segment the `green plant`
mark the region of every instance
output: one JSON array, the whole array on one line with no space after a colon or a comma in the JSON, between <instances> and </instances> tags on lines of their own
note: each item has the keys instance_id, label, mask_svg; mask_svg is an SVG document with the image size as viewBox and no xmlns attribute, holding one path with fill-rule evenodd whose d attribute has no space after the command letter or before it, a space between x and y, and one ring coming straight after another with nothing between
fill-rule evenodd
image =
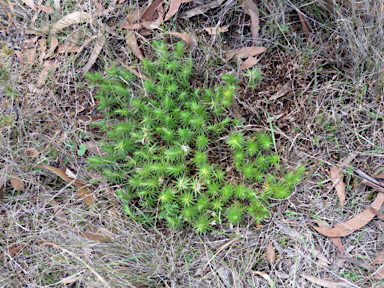
<instances>
[{"instance_id":1,"label":"green plant","mask_svg":"<svg viewBox=\"0 0 384 288\"><path fill-rule=\"evenodd\" d=\"M248 69L243 75L247 77L248 83L248 87L252 88L250 89L255 89L258 84L262 81L263 77L263 75L259 68L255 67L251 68L253 69Z\"/></svg>"},{"instance_id":2,"label":"green plant","mask_svg":"<svg viewBox=\"0 0 384 288\"><path fill-rule=\"evenodd\" d=\"M268 216L269 197L282 198L289 196L295 185L299 183L304 172L303 166L295 172L285 172L279 167L280 157L269 152L273 145L270 135L262 132L253 134L239 130L231 131L231 126L238 123L227 116L226 109L230 106L237 89L237 79L231 75L222 76L223 85L215 88L195 88L191 86L190 81L194 74L193 59L185 55L185 51L182 43L176 43L172 51L165 43L154 41L153 45L157 55L157 61L143 60L143 68L150 80L144 80L143 85L138 88L136 77L129 72L114 66L107 71L107 76L97 73L88 75L93 85L99 85L98 95L99 105L113 120L98 125L106 132L108 137L102 147L105 152L103 156L93 156L88 158L91 168L101 170L110 181L120 186L117 195L123 201L124 210L130 217L143 222L152 222L154 218L164 219L172 229L189 226L199 233L203 233L214 228L213 223L227 223L238 224L244 221L244 215L252 216L259 222ZM218 151L228 151L227 162L221 161ZM226 167L234 167L233 171L227 171Z\"/></svg>"}]
</instances>

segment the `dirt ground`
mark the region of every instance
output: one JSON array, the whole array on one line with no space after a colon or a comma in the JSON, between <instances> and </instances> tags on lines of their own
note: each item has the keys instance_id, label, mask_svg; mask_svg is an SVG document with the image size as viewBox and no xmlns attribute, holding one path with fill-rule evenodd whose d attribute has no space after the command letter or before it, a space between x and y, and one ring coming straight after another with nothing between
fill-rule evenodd
<instances>
[{"instance_id":1,"label":"dirt ground","mask_svg":"<svg viewBox=\"0 0 384 288\"><path fill-rule=\"evenodd\" d=\"M383 287L384 216L380 212L384 190L382 180L384 136L383 123L383 35L384 1L275 1L110 1L59 1L7 0L0 3L0 287L299 287ZM95 88L88 85L85 72L105 71L114 61L139 74L142 59L152 57L147 44L155 39L162 39L171 43L183 39L195 59L196 76L193 85L218 84L223 73L233 74L240 79L238 94L228 113L242 119L246 129L267 131L275 136L277 152L290 170L305 164L307 174L288 199L272 201L271 217L259 225L255 223L200 235L188 230L174 231L164 227L147 228L129 219L123 212L114 186L106 181L91 182L101 176L86 169L88 156L99 153L96 145L105 137L93 123L105 116L99 111ZM255 46L262 47L264 52L228 60L227 51ZM258 66L264 79L254 89L247 86L246 70ZM325 222L335 228L320 228ZM86 153L81 152L81 144L86 145ZM77 180L67 178L74 174Z\"/></svg>"}]
</instances>

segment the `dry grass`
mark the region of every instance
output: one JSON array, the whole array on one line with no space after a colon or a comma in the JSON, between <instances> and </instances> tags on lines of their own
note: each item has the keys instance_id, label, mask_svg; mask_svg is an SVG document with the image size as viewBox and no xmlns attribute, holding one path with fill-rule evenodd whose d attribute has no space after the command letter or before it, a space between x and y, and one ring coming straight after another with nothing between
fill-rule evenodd
<instances>
[{"instance_id":1,"label":"dry grass","mask_svg":"<svg viewBox=\"0 0 384 288\"><path fill-rule=\"evenodd\" d=\"M35 166L42 163L56 167L66 167L82 179L95 179L101 177L86 170L86 155L81 158L71 146L103 138L96 129L80 121L78 116L97 115L93 88L89 88L80 74L94 48L96 39L103 27L122 22L130 9L144 5L135 1L114 7L113 3L101 3L104 9L110 9L96 23L73 25L56 34L59 43L85 44L82 53L52 55L54 66L43 86L36 85L43 67L39 59L30 63L2 50L0 72L0 172L7 180L3 193L4 201L0 203L0 287L274 287L318 287L299 275L304 273L323 278L347 281L349 287L381 287L381 281L372 279L371 274L361 263L371 264L384 243L384 235L378 219L342 240L349 257L343 259L329 239L310 229L307 223L314 216L332 224L340 223L358 214L372 202L372 193L359 188L360 179L350 171L346 170L347 199L344 207L340 206L327 172L331 165L337 165L352 152L360 152L351 164L370 174L383 167L383 43L382 39L383 11L381 0L331 7L320 1L304 5L298 2L296 6L308 17L314 34L306 41L293 2L277 0L269 4L258 3L260 14L260 45L269 48L259 63L265 79L256 90L246 89L245 79L232 113L241 115L250 129L265 129L273 132L285 163L292 168L305 163L308 173L302 184L288 200L274 202L272 217L261 226L240 227L198 236L189 231L174 232L161 228L145 228L126 218L110 184L98 181L93 186L95 206L89 207L77 197L74 189L58 177ZM222 6L190 19L173 18L150 35L139 39L139 45L156 37L175 41L159 31L176 31L197 35L198 46L192 51L200 74L196 76L196 84L215 82L223 73L230 72L242 77L237 62L223 62L224 51L251 45L249 18L235 1L227 1ZM20 1L0 3L1 40L10 48L18 48L35 35L21 33L25 28L46 26L75 11L98 11L91 2L62 2L62 11L49 15L35 12ZM91 70L101 70L112 60L136 67L140 62L127 48L124 33L113 34L105 33L105 44ZM231 25L229 32L214 36L207 34L204 27ZM106 242L90 240L78 233L96 230L101 235L111 239ZM278 256L272 265L266 261L266 246L272 242ZM269 101L288 81L292 81L288 94L276 100ZM23 181L24 189L17 192L8 181L16 176ZM181 5L180 11L186 11L199 5L192 2ZM270 283L255 272L263 272L272 279ZM31 156L30 148L38 149L39 155ZM143 54L150 58L150 51L143 46ZM6 78L2 73L3 69L11 71Z\"/></svg>"}]
</instances>

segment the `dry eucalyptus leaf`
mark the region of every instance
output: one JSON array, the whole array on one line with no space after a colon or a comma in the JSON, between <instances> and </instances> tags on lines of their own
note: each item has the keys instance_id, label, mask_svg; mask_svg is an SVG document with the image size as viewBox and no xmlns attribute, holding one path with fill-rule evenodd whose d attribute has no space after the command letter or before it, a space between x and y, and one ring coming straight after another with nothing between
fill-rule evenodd
<instances>
[{"instance_id":1,"label":"dry eucalyptus leaf","mask_svg":"<svg viewBox=\"0 0 384 288\"><path fill-rule=\"evenodd\" d=\"M192 35L190 35L186 33L173 32L169 32L166 34L169 34L180 37L180 38L186 42L187 46L187 50L190 51L193 49L197 46L197 42L196 38Z\"/></svg>"},{"instance_id":2,"label":"dry eucalyptus leaf","mask_svg":"<svg viewBox=\"0 0 384 288\"><path fill-rule=\"evenodd\" d=\"M17 191L22 191L24 190L24 186L23 181L19 178L15 177L10 180L10 181L13 188Z\"/></svg>"},{"instance_id":3,"label":"dry eucalyptus leaf","mask_svg":"<svg viewBox=\"0 0 384 288\"><path fill-rule=\"evenodd\" d=\"M342 237L347 236L351 234L356 230L361 228L371 221L375 215L370 208L368 208L351 219L343 223L335 225L333 228L327 227L317 227L311 224L311 225L315 230L324 235L330 237ZM378 194L374 202L372 202L371 207L375 209L375 210L379 210L382 205L384 201L384 193L378 193Z\"/></svg>"},{"instance_id":4,"label":"dry eucalyptus leaf","mask_svg":"<svg viewBox=\"0 0 384 288\"><path fill-rule=\"evenodd\" d=\"M269 243L267 247L267 253L266 258L267 256L267 261L272 265L274 263L275 259L275 250L272 243Z\"/></svg>"},{"instance_id":5,"label":"dry eucalyptus leaf","mask_svg":"<svg viewBox=\"0 0 384 288\"><path fill-rule=\"evenodd\" d=\"M259 37L259 29L260 31L259 22L259 11L257 7L257 6L253 0L239 0L239 4L243 4L243 11L250 15L251 21L251 34L253 39L253 43L257 42L256 41Z\"/></svg>"},{"instance_id":6,"label":"dry eucalyptus leaf","mask_svg":"<svg viewBox=\"0 0 384 288\"><path fill-rule=\"evenodd\" d=\"M221 33L227 32L229 28L229 25L225 26L222 26L210 27L203 29L206 31L211 35L217 35Z\"/></svg>"},{"instance_id":7,"label":"dry eucalyptus leaf","mask_svg":"<svg viewBox=\"0 0 384 288\"><path fill-rule=\"evenodd\" d=\"M48 75L48 71L54 67L55 61L56 60L46 60L43 65L43 69L40 74L39 77L39 81L38 79L37 85L38 87L43 85Z\"/></svg>"},{"instance_id":8,"label":"dry eucalyptus leaf","mask_svg":"<svg viewBox=\"0 0 384 288\"><path fill-rule=\"evenodd\" d=\"M300 276L313 283L324 287L335 288L351 288L351 285L343 281L336 281L318 277L312 276L308 274L304 273L301 273Z\"/></svg>"},{"instance_id":9,"label":"dry eucalyptus leaf","mask_svg":"<svg viewBox=\"0 0 384 288\"><path fill-rule=\"evenodd\" d=\"M343 173L341 173L339 168L333 166L332 168L331 166L330 172L331 180L334 186L337 193L338 197L340 201L340 205L343 206L345 201L345 189L346 187L343 181L343 177L344 177Z\"/></svg>"},{"instance_id":10,"label":"dry eucalyptus leaf","mask_svg":"<svg viewBox=\"0 0 384 288\"><path fill-rule=\"evenodd\" d=\"M51 34L56 33L61 30L71 25L78 24L90 21L92 18L96 16L97 15L92 15L91 13L85 12L76 11L65 16L57 22L51 26L53 27L50 32Z\"/></svg>"},{"instance_id":11,"label":"dry eucalyptus leaf","mask_svg":"<svg viewBox=\"0 0 384 288\"><path fill-rule=\"evenodd\" d=\"M75 53L80 51L81 47L78 46L72 43L68 43L66 44L59 44L57 47L57 53Z\"/></svg>"},{"instance_id":12,"label":"dry eucalyptus leaf","mask_svg":"<svg viewBox=\"0 0 384 288\"><path fill-rule=\"evenodd\" d=\"M144 57L137 43L136 35L134 31L129 31L128 29L127 34L127 42L128 46L132 52L138 59L143 60L144 58Z\"/></svg>"},{"instance_id":13,"label":"dry eucalyptus leaf","mask_svg":"<svg viewBox=\"0 0 384 288\"><path fill-rule=\"evenodd\" d=\"M181 4L181 0L171 0L170 3L170 7L165 17L164 21L166 21L168 20L177 13Z\"/></svg>"},{"instance_id":14,"label":"dry eucalyptus leaf","mask_svg":"<svg viewBox=\"0 0 384 288\"><path fill-rule=\"evenodd\" d=\"M97 59L105 43L105 38L102 32L100 32L97 39L96 40L95 45L93 49L92 53L87 63L83 68L83 75L85 75L93 65Z\"/></svg>"},{"instance_id":15,"label":"dry eucalyptus leaf","mask_svg":"<svg viewBox=\"0 0 384 288\"><path fill-rule=\"evenodd\" d=\"M50 171L54 173L60 177L67 182L70 183L74 184L78 189L76 192L81 199L90 206L93 206L94 203L94 199L91 191L90 188L86 187L86 182L83 181L77 178L75 179L68 177L65 171L61 169L46 165L36 165L39 167Z\"/></svg>"},{"instance_id":16,"label":"dry eucalyptus leaf","mask_svg":"<svg viewBox=\"0 0 384 288\"><path fill-rule=\"evenodd\" d=\"M251 56L243 62L241 63L240 68L241 70L245 70L250 68L256 65L260 60L260 58L256 58L256 57Z\"/></svg>"},{"instance_id":17,"label":"dry eucalyptus leaf","mask_svg":"<svg viewBox=\"0 0 384 288\"><path fill-rule=\"evenodd\" d=\"M268 49L267 48L260 46L253 46L249 47L245 47L238 49L229 51L225 53L226 62L233 58L233 56L237 56L239 58L247 58L249 57L258 55L266 51Z\"/></svg>"}]
</instances>

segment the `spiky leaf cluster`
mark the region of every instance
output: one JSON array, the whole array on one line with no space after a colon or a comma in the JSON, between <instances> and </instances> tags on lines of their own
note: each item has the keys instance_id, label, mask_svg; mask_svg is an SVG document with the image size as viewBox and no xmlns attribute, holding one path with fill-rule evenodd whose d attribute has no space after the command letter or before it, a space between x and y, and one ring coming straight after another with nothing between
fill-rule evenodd
<instances>
[{"instance_id":1,"label":"spiky leaf cluster","mask_svg":"<svg viewBox=\"0 0 384 288\"><path fill-rule=\"evenodd\" d=\"M251 215L257 222L268 217L268 201L269 197L284 198L290 195L294 186L301 181L303 170L288 173L284 176L278 177L269 172L280 168L280 157L268 151L274 146L269 134L263 133L248 135L240 131L231 131L231 127L238 123L226 115L226 109L231 105L237 89L235 78L231 76L223 76L223 86L214 88L197 89L191 86L191 80L194 75L194 62L186 54L182 43L177 43L172 50L165 42L155 41L153 47L157 55L155 62L144 58L142 63L144 71L149 80L143 81L124 69L113 67L108 71L106 76L100 73L88 74L89 80L98 87L99 108L111 116L109 121L98 125L107 132L108 140L101 147L105 154L89 157L90 167L103 172L107 179L120 186L117 195L124 203L124 210L127 215L139 221L152 223L155 218L166 221L171 228L190 226L199 234L215 228L214 223L227 223L238 224ZM221 151L226 151L226 162L221 161ZM227 168L232 166L235 170L233 174L229 173Z\"/></svg>"}]
</instances>

